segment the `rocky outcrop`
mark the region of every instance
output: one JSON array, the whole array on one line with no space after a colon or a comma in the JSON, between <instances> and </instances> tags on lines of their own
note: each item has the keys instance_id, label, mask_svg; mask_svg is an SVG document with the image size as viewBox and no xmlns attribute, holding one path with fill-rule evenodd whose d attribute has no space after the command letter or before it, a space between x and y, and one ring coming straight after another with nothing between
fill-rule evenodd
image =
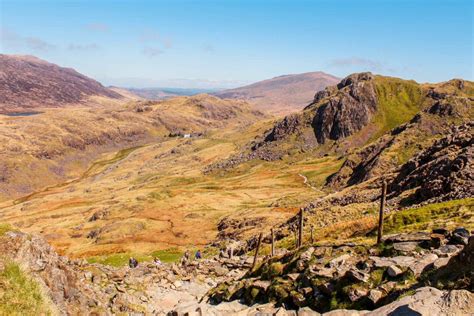
<instances>
[{"instance_id":1,"label":"rocky outcrop","mask_svg":"<svg viewBox=\"0 0 474 316\"><path fill-rule=\"evenodd\" d=\"M242 276L250 267L253 258L244 256L184 261L180 264L169 264L140 262L136 268L115 268L59 256L41 237L17 232L8 232L0 238L0 269L5 258L16 262L39 283L52 302L57 313L63 315L92 314L108 315L119 314L190 315L254 315L260 313L271 315L319 315L314 309L322 311L340 306L371 309L379 307L371 312L351 310L351 315L389 315L395 311L408 310L421 312L430 306L441 313L451 314L472 312L473 293L465 291L443 291L425 287L416 290L414 294L384 306L413 286L413 276L443 269L452 265L472 262L472 242L461 251L462 245L451 245L456 239L457 234L465 234L465 230L459 228L452 232L437 230L435 236L423 234L404 234L386 238L389 244L417 243L416 250L401 250L392 256L383 255L380 249L371 249L355 245L307 247L295 252L265 261L255 272ZM250 307L233 300L240 297L246 302L260 302ZM326 315L346 314L348 310L333 310ZM286 303L282 306L274 303L260 304L269 299ZM212 302L227 301L216 305L205 302L209 297ZM443 243L438 241L442 232L447 236ZM208 293L209 287L216 287Z\"/></svg>"},{"instance_id":2,"label":"rocky outcrop","mask_svg":"<svg viewBox=\"0 0 474 316\"><path fill-rule=\"evenodd\" d=\"M373 81L373 75L370 73L353 74L345 78L335 87L330 87L317 93L314 99L314 102L307 106L303 112L291 115L276 123L272 130L265 137L264 142L272 142L284 139L295 133L300 133L306 128L312 128L315 137L318 143L322 144L329 140L336 140L347 137L353 134L369 123L370 120L377 109L377 98Z\"/></svg>"},{"instance_id":3,"label":"rocky outcrop","mask_svg":"<svg viewBox=\"0 0 474 316\"><path fill-rule=\"evenodd\" d=\"M428 283L443 289L450 289L454 288L461 289L465 289L474 292L474 238L470 236L468 243L461 252L460 252L455 256L451 257L447 263L439 269L427 277ZM464 236L469 235L464 232ZM462 234L460 231L458 234ZM467 239L469 237L463 237Z\"/></svg>"},{"instance_id":4,"label":"rocky outcrop","mask_svg":"<svg viewBox=\"0 0 474 316\"><path fill-rule=\"evenodd\" d=\"M373 75L369 73L361 73L351 75L343 79L337 86L338 91L331 93L325 92L332 96L325 102L318 106L312 125L314 129L316 137L319 143L324 143L328 140L336 140L347 137L360 130L369 123L377 108L377 97L373 81ZM315 96L315 101L319 101L324 100L323 93Z\"/></svg>"},{"instance_id":5,"label":"rocky outcrop","mask_svg":"<svg viewBox=\"0 0 474 316\"><path fill-rule=\"evenodd\" d=\"M311 246L265 260L255 271L249 272L243 279L225 282L212 289L209 295L211 302L218 303L224 301L242 300L248 304L273 302L296 309L304 307L308 307L319 312L327 312L342 306L346 308L372 310L392 302L403 294L425 285L426 276L434 274L456 258L461 257L466 260L466 253L471 249L458 242L456 235L467 230L459 228L452 232L444 231L446 235L439 234L442 230L436 230L434 234L420 232L387 236L383 245L373 248L356 244ZM450 308L464 310L470 305L454 304ZM464 270L470 271L470 267Z\"/></svg>"},{"instance_id":6,"label":"rocky outcrop","mask_svg":"<svg viewBox=\"0 0 474 316\"><path fill-rule=\"evenodd\" d=\"M330 86L316 94L313 101L301 112L289 115L279 121L261 137L249 144L249 151L237 154L223 161L218 162L208 167L204 172L208 172L218 169L227 169L249 160L258 159L269 161L280 159L284 156L296 151L301 152L311 150L330 140L341 140L359 131L368 124L377 110L377 96L375 91L374 76L370 73L360 73L351 75L345 78L336 86Z\"/></svg>"},{"instance_id":7,"label":"rocky outcrop","mask_svg":"<svg viewBox=\"0 0 474 316\"><path fill-rule=\"evenodd\" d=\"M96 264L89 264L82 260L71 260L66 257L59 256L47 242L39 236L11 231L0 237L0 250L2 254L0 261L0 270L4 259L13 261L20 265L23 270L30 275L39 283L59 314L64 315L76 315L93 314L108 315L124 313L141 313L157 315L165 315L179 304L197 304L210 287L231 278L239 278L249 266L248 257L235 257L231 259L217 258L194 261L188 261L181 265L173 264L157 264L149 262L140 262L136 268L121 267L117 268Z\"/></svg>"},{"instance_id":8,"label":"rocky outcrop","mask_svg":"<svg viewBox=\"0 0 474 316\"><path fill-rule=\"evenodd\" d=\"M473 161L474 153L474 146L473 135L474 121L457 127L453 127L451 131L448 135L437 141L430 147L422 152L402 166L397 176L390 185L390 189L391 195L397 195L406 190L416 189L414 193L407 198L407 202L418 203L427 201L432 202L470 197L474 196L474 189L472 185L474 182L474 165Z\"/></svg>"},{"instance_id":9,"label":"rocky outcrop","mask_svg":"<svg viewBox=\"0 0 474 316\"><path fill-rule=\"evenodd\" d=\"M276 123L272 130L265 137L265 142L271 142L281 140L290 135L299 132L301 127L307 123L301 115L294 114L287 116L282 120Z\"/></svg>"}]
</instances>

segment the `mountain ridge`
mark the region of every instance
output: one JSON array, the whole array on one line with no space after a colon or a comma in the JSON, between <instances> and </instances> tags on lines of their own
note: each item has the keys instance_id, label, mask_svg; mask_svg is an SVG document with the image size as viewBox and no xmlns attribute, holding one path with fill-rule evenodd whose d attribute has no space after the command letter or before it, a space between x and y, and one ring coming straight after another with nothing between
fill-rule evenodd
<instances>
[{"instance_id":1,"label":"mountain ridge","mask_svg":"<svg viewBox=\"0 0 474 316\"><path fill-rule=\"evenodd\" d=\"M264 80L238 88L230 89L214 93L213 94L222 98L240 98L251 102L259 110L266 111L278 115L286 114L300 110L312 100L315 93L320 90L339 81L339 78L323 72L318 71L316 72L308 72L300 74L291 74L278 76L273 78Z\"/></svg>"},{"instance_id":2,"label":"mountain ridge","mask_svg":"<svg viewBox=\"0 0 474 316\"><path fill-rule=\"evenodd\" d=\"M105 87L98 82L82 74L71 68L65 68L30 55L12 55L0 54L0 113L9 113L29 111L41 108L54 107L63 107L69 105L76 105L89 103L93 104L98 102L91 102L90 97L99 97L118 100L122 98L121 95Z\"/></svg>"}]
</instances>

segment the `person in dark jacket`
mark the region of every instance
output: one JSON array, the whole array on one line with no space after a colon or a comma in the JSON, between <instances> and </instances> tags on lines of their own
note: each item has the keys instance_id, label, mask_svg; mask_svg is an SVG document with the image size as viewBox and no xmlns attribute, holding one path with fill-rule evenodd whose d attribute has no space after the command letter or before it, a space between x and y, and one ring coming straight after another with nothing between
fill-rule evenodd
<instances>
[{"instance_id":1,"label":"person in dark jacket","mask_svg":"<svg viewBox=\"0 0 474 316\"><path fill-rule=\"evenodd\" d=\"M195 255L195 259L202 259L202 256L200 250L197 250L196 254Z\"/></svg>"},{"instance_id":2,"label":"person in dark jacket","mask_svg":"<svg viewBox=\"0 0 474 316\"><path fill-rule=\"evenodd\" d=\"M129 267L132 268L136 268L138 266L138 262L135 258L131 257L130 256L129 263Z\"/></svg>"}]
</instances>

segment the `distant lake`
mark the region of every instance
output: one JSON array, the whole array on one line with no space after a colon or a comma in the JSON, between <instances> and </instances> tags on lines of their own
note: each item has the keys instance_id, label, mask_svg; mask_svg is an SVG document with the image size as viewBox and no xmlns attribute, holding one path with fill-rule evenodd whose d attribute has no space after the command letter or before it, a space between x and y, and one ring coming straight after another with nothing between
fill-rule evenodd
<instances>
[{"instance_id":1,"label":"distant lake","mask_svg":"<svg viewBox=\"0 0 474 316\"><path fill-rule=\"evenodd\" d=\"M30 112L20 112L6 113L2 115L4 115L12 117L31 116L43 113L44 112L36 112L32 111Z\"/></svg>"}]
</instances>

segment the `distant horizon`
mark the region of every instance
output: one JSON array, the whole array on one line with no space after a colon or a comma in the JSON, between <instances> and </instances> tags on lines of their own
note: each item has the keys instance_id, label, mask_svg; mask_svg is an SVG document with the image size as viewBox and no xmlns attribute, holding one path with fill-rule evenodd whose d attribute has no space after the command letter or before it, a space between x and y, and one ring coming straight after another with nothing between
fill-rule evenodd
<instances>
[{"instance_id":1,"label":"distant horizon","mask_svg":"<svg viewBox=\"0 0 474 316\"><path fill-rule=\"evenodd\" d=\"M157 85L145 86L134 86L115 84L108 84L100 80L100 79L89 76L92 79L97 81L106 87L113 88L119 88L131 90L159 90L165 92L178 92L180 89L183 92L191 92L194 94L219 92L225 90L238 88L250 85L264 81L287 76L294 76L313 73L322 73L337 78L342 79L354 73L349 73L343 76L336 76L327 72L318 70L308 71L300 73L281 74L270 78L266 78L253 82L241 83L243 84L224 87L220 86L206 88L190 86L191 87L169 86L163 86L157 83ZM446 80L435 82L419 82L414 79L395 76L390 76L406 80L413 80L421 84L437 83L444 82L456 79L469 80L464 78L458 78L454 77ZM6 54L9 55L25 56L39 58L47 62L55 64L63 68L64 66L31 54ZM374 75L389 76L382 73L378 73L368 70L359 72L372 72ZM189 82L194 79L170 79L169 82L182 80ZM200 81L199 79L195 79L196 84L201 84L207 82L204 80ZM82 74L80 71L72 67L76 71ZM182 94L186 96L191 94ZM114 79L119 81L122 79ZM167 80L162 81L166 82ZM154 80L148 79L152 81Z\"/></svg>"},{"instance_id":2,"label":"distant horizon","mask_svg":"<svg viewBox=\"0 0 474 316\"><path fill-rule=\"evenodd\" d=\"M331 1L235 0L222 1L210 0L195 1L99 0L92 2L84 0L1 0L0 5L0 53L33 55L64 67L70 67L106 85L140 88L165 86L192 89L229 89L284 75L320 71L342 78L354 72L370 71L379 74L423 82L439 82L457 78L473 81L473 4L467 0L440 1L417 0L385 1L367 0L355 1L343 0L336 3Z\"/></svg>"}]
</instances>

